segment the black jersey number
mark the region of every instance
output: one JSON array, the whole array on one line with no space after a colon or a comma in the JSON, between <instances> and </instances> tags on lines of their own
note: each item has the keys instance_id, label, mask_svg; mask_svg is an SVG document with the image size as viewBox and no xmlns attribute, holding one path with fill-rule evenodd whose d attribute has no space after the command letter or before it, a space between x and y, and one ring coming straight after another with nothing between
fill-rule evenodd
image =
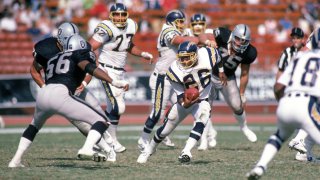
<instances>
[{"instance_id":1,"label":"black jersey number","mask_svg":"<svg viewBox=\"0 0 320 180\"><path fill-rule=\"evenodd\" d=\"M133 35L134 34L123 34L116 37L116 42L118 42L117 47L114 48L113 51L119 51L119 49L122 43L127 43L127 45L126 49L128 49L130 46L132 41Z\"/></svg>"},{"instance_id":2,"label":"black jersey number","mask_svg":"<svg viewBox=\"0 0 320 180\"><path fill-rule=\"evenodd\" d=\"M195 88L199 89L198 85L199 83L196 83L200 81L200 84L203 88L203 89L209 85L210 84L210 80L211 76L208 69L202 69L197 72L197 76L193 76L193 74L189 74L183 78L183 81L186 89L194 87Z\"/></svg>"},{"instance_id":3,"label":"black jersey number","mask_svg":"<svg viewBox=\"0 0 320 180\"><path fill-rule=\"evenodd\" d=\"M65 53L61 55L58 55L50 59L47 64L46 77L48 79L50 79L53 75L54 73L58 74L67 73L69 71L70 63L69 58L72 54L72 52L68 52L70 53ZM58 59L57 61L55 60Z\"/></svg>"}]
</instances>

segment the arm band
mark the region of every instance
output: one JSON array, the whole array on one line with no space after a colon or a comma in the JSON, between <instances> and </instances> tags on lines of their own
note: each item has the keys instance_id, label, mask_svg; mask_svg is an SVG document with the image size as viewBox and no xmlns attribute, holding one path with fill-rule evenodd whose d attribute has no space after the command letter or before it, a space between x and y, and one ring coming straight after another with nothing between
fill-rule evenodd
<instances>
[{"instance_id":1,"label":"arm band","mask_svg":"<svg viewBox=\"0 0 320 180\"><path fill-rule=\"evenodd\" d=\"M97 68L96 64L90 63L89 63L85 66L85 72L90 73L88 74L93 75L94 70Z\"/></svg>"}]
</instances>

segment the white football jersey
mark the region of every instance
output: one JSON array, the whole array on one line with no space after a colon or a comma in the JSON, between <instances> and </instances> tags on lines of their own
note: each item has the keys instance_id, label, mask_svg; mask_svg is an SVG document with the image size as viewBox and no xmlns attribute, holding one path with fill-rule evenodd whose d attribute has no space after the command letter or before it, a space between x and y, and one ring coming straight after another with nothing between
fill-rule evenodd
<instances>
[{"instance_id":1,"label":"white football jersey","mask_svg":"<svg viewBox=\"0 0 320 180\"><path fill-rule=\"evenodd\" d=\"M131 45L133 37L137 30L137 25L132 19L128 18L127 21L127 25L124 29L120 29L115 26L110 20L105 20L98 24L93 35L93 39L103 44L100 49L100 55L98 60L99 62L122 68L125 66L127 57L127 51Z\"/></svg>"},{"instance_id":2,"label":"white football jersey","mask_svg":"<svg viewBox=\"0 0 320 180\"><path fill-rule=\"evenodd\" d=\"M183 33L184 36L192 36L193 38L194 34L191 28L186 28ZM205 32L203 33L213 34L213 29L205 29Z\"/></svg>"},{"instance_id":3,"label":"white football jersey","mask_svg":"<svg viewBox=\"0 0 320 180\"><path fill-rule=\"evenodd\" d=\"M157 48L159 53L159 57L155 66L155 70L159 73L161 74L165 74L169 67L171 65L174 60L176 60L178 47L177 45L172 45L172 41L176 36L180 36L181 34L175 27L167 24L164 24L158 38L157 43Z\"/></svg>"},{"instance_id":4,"label":"white football jersey","mask_svg":"<svg viewBox=\"0 0 320 180\"><path fill-rule=\"evenodd\" d=\"M315 51L310 51L298 53L297 57L291 62L285 70L283 74L282 74L277 82L282 84L286 86L285 91L286 94L293 91L301 91L314 96L320 97L320 50Z\"/></svg>"},{"instance_id":5,"label":"white football jersey","mask_svg":"<svg viewBox=\"0 0 320 180\"><path fill-rule=\"evenodd\" d=\"M180 65L178 61L174 61L167 72L167 77L171 83L173 88L178 96L185 92L183 91L191 87L196 87L199 91L200 95L200 99L204 99L208 98L210 93L212 84L211 80L212 72L214 65L219 62L221 58L217 50L213 48L203 47L198 50L197 55L198 61L195 66L191 68L185 69Z\"/></svg>"}]
</instances>

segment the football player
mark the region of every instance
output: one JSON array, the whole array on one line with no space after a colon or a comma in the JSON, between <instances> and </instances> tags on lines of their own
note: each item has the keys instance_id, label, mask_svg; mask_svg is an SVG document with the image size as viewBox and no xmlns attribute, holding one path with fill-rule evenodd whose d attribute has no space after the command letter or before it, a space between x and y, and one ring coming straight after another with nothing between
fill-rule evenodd
<instances>
[{"instance_id":1,"label":"football player","mask_svg":"<svg viewBox=\"0 0 320 180\"><path fill-rule=\"evenodd\" d=\"M133 38L137 30L137 24L133 20L129 18L129 14L126 7L121 3L117 3L112 5L110 9L109 20L104 20L98 24L91 39L89 41L92 46L93 50L99 49L100 53L98 60L99 67L105 71L113 78L119 80L124 80L125 72L124 68L127 60L127 56L128 52L134 55L139 56L152 61L153 55L147 52L141 51L133 42ZM127 149L122 145L121 145L117 139L116 133L119 122L120 116L124 113L125 109L124 93L123 89L114 86L104 81L101 81L105 90L107 99L107 107L105 112L110 121L111 124L108 131L114 140L114 148L116 152L123 152Z\"/></svg>"},{"instance_id":2,"label":"football player","mask_svg":"<svg viewBox=\"0 0 320 180\"><path fill-rule=\"evenodd\" d=\"M45 82L41 74L42 68L45 72L48 70L48 66L46 63L57 54L61 52L63 48L63 45L67 43L68 38L73 35L79 33L78 27L74 23L66 22L61 24L58 28L58 32L56 37L52 37L46 38L42 40L35 44L33 53L34 57L34 60L30 68L30 73L32 77L37 84L41 88L45 86ZM86 85L88 80L86 75L86 78L82 81L81 85L77 88L76 95L83 100L84 100L101 113L104 113L100 105L98 100L88 91L84 89L84 85ZM103 151L107 152L108 156L107 161L116 161L116 155L114 151L110 146L112 146L112 139L108 133L104 133L104 138L98 143L98 147ZM80 132L86 136L91 128L91 125L86 123L87 122L70 120L71 123L78 128ZM91 48L90 44L87 44L89 48ZM42 65L41 65L37 62L42 62ZM107 141L110 145L106 144Z\"/></svg>"},{"instance_id":3,"label":"football player","mask_svg":"<svg viewBox=\"0 0 320 180\"><path fill-rule=\"evenodd\" d=\"M191 113L194 118L196 123L191 131L185 146L178 159L182 164L190 161L192 157L191 152L192 149L200 138L205 126L210 117L211 106L208 100L212 85L211 79L212 71L215 65L219 63L221 59L217 49L211 48L203 47L198 50L198 45L189 41L187 41L180 44L178 50L178 60L172 63L166 75L172 86L172 87L177 95L177 102L171 108L167 115L164 124L159 128L157 130L153 138L150 143L139 156L137 160L138 163L146 163L148 159L155 151L159 143L174 130L181 121ZM184 91L190 88L197 88L199 91L199 97L195 99L189 99L188 96L184 96ZM225 77L223 70L222 63L220 63L220 75Z\"/></svg>"},{"instance_id":4,"label":"football player","mask_svg":"<svg viewBox=\"0 0 320 180\"><path fill-rule=\"evenodd\" d=\"M152 108L151 112L146 121L142 132L140 137L138 141L138 148L142 151L149 141L149 137L154 127L160 119L162 119L167 105L170 97L174 93L169 82L166 77L166 72L172 62L176 60L177 49L179 44L185 41L191 41L197 43L199 41L197 37L188 37L182 35L184 28L185 19L185 15L182 11L178 10L172 10L167 13L166 18L166 23L162 25L162 29L158 37L157 44L157 48L159 53L159 57L155 66L154 70L151 75L149 81L149 85L152 93L151 98ZM167 137L164 142L168 146L175 146Z\"/></svg>"},{"instance_id":5,"label":"football player","mask_svg":"<svg viewBox=\"0 0 320 180\"><path fill-rule=\"evenodd\" d=\"M93 151L93 146L101 139L102 135L107 129L110 123L104 113L100 113L86 102L78 98L74 94L76 89L82 82L87 72L97 78L104 80L116 86L125 90L128 90L128 86L127 82L112 79L107 73L97 67L95 61L95 56L85 40L79 35L75 34L69 38L67 42L64 46L63 52L58 53L48 61L41 61L44 59L37 59L37 62L41 65L46 67L45 78L46 86L40 90L37 96L34 117L31 123L24 132L20 140L19 145L14 157L9 163L9 167L25 167L21 162L22 157L31 145L35 137L48 118L55 114L59 114L69 119L82 121L92 125L85 142L82 148L78 151L78 155L89 157L95 156L97 152Z\"/></svg>"},{"instance_id":6,"label":"football player","mask_svg":"<svg viewBox=\"0 0 320 180\"><path fill-rule=\"evenodd\" d=\"M274 87L277 100L280 99L277 111L278 125L278 129L275 134L271 135L266 145L258 162L252 170L247 175L248 179L258 179L265 173L267 166L279 150L284 142L291 136L295 129L300 128L306 131L308 135L307 139L311 139L318 144L320 144L320 132L319 128L320 114L319 108L320 88L320 81L319 77L320 73L320 31L319 29L312 35L311 42L312 46L310 51L298 53L297 57L290 63L278 80ZM312 161L317 160L308 156L308 160Z\"/></svg>"},{"instance_id":7,"label":"football player","mask_svg":"<svg viewBox=\"0 0 320 180\"><path fill-rule=\"evenodd\" d=\"M288 65L295 57L299 51L303 51L307 49L309 49L305 47L304 40L304 33L302 29L298 27L293 27L290 36L291 37L292 45L291 46L286 48L282 53L278 62L278 71L276 75L276 80L280 79L279 78L283 73L283 72ZM305 153L307 151L305 147L304 139L307 137L307 133L303 130L300 129L295 137L289 143L289 147L298 151L295 157L296 160L305 161L307 160Z\"/></svg>"},{"instance_id":8,"label":"football player","mask_svg":"<svg viewBox=\"0 0 320 180\"><path fill-rule=\"evenodd\" d=\"M228 79L226 84L223 84L220 80L218 76L218 67L215 67L213 71L213 87L217 90L221 91L226 102L232 109L234 116L239 123L241 130L250 142L257 142L257 137L254 132L249 129L246 122L246 115L244 107L246 102L245 91L249 80L249 76L250 64L253 63L257 56L257 51L255 47L250 44L251 38L251 33L250 29L247 25L243 24L239 24L235 26L233 31L221 27L214 29L214 34L201 34L200 39L201 43L208 43L208 39L214 39L218 47L218 49L222 57L224 71ZM235 72L240 63L241 65L240 85L238 89L236 81ZM214 93L209 97L212 98L211 102L215 98Z\"/></svg>"},{"instance_id":9,"label":"football player","mask_svg":"<svg viewBox=\"0 0 320 180\"><path fill-rule=\"evenodd\" d=\"M214 29L207 29L206 17L202 14L198 13L193 15L192 16L190 20L190 28L186 28L184 32L184 35L190 36L194 36L198 37L200 34L205 33L212 33ZM217 131L213 128L211 120L209 120L205 127L204 131L200 140L200 146L199 144L198 150L205 150L209 147L210 148L212 148L216 146L216 139ZM207 45L212 47L216 47L216 45L207 44ZM215 43L215 41L206 41L206 43L211 43L211 42ZM211 93L215 93L214 89L213 88ZM212 100L212 99L213 98L209 99Z\"/></svg>"}]
</instances>

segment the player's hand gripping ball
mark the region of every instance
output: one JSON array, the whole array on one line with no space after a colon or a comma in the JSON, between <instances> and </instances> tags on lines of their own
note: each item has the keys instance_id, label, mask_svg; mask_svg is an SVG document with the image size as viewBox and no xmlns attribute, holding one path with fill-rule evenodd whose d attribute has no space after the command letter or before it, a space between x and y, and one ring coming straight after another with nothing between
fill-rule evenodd
<instances>
[{"instance_id":1,"label":"player's hand gripping ball","mask_svg":"<svg viewBox=\"0 0 320 180\"><path fill-rule=\"evenodd\" d=\"M192 101L198 98L199 96L199 90L196 88L189 88L185 90L184 95L185 97Z\"/></svg>"}]
</instances>

